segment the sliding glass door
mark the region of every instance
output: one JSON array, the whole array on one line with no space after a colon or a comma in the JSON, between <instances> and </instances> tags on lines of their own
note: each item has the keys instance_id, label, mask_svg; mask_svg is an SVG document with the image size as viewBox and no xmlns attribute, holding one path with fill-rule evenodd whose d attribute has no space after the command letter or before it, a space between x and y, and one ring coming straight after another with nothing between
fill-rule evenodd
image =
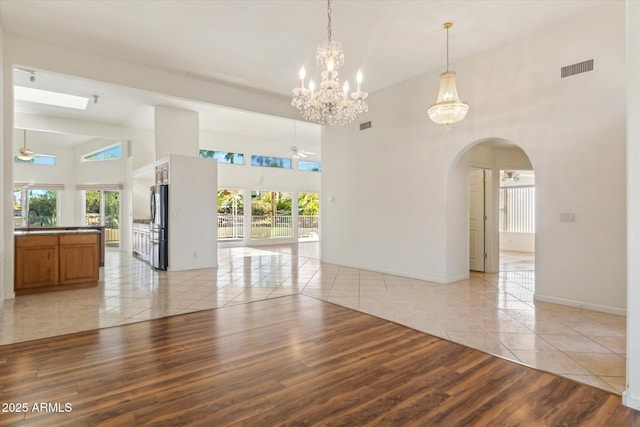
<instances>
[{"instance_id":1,"label":"sliding glass door","mask_svg":"<svg viewBox=\"0 0 640 427\"><path fill-rule=\"evenodd\" d=\"M84 220L86 225L105 225L105 231L106 245L112 247L120 247L120 191L104 190L84 190L85 206L85 216Z\"/></svg>"}]
</instances>

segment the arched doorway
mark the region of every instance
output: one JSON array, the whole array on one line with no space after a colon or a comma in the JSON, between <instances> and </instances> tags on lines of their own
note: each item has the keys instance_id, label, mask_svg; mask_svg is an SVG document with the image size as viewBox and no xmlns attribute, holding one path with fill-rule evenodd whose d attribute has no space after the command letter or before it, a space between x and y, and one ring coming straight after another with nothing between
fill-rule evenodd
<instances>
[{"instance_id":1,"label":"arched doorway","mask_svg":"<svg viewBox=\"0 0 640 427\"><path fill-rule=\"evenodd\" d=\"M496 273L500 271L535 270L535 191L534 168L527 154L514 142L499 138L488 138L474 142L459 154L449 173L447 196L449 211L448 236L451 241L455 241L448 253L451 271L459 276L462 272L478 271L484 273Z\"/></svg>"}]
</instances>

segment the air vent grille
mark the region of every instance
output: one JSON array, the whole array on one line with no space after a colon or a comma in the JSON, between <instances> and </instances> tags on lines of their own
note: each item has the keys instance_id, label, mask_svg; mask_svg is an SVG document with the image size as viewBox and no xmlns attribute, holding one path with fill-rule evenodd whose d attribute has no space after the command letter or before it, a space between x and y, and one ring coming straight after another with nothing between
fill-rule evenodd
<instances>
[{"instance_id":1,"label":"air vent grille","mask_svg":"<svg viewBox=\"0 0 640 427\"><path fill-rule=\"evenodd\" d=\"M363 123L360 124L360 129L361 131L367 129L371 128L372 124L372 122L370 121Z\"/></svg>"},{"instance_id":2,"label":"air vent grille","mask_svg":"<svg viewBox=\"0 0 640 427\"><path fill-rule=\"evenodd\" d=\"M590 71L594 70L594 59L589 60L567 66L561 68L561 78L563 78Z\"/></svg>"}]
</instances>

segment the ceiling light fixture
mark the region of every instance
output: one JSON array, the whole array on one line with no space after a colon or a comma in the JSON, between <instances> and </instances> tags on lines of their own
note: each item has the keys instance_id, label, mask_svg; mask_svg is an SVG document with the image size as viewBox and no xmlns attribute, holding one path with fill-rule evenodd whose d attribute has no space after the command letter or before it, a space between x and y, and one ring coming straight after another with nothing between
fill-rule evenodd
<instances>
[{"instance_id":1,"label":"ceiling light fixture","mask_svg":"<svg viewBox=\"0 0 640 427\"><path fill-rule=\"evenodd\" d=\"M460 121L464 119L467 113L469 107L468 103L460 101L457 91L456 84L456 72L449 70L449 29L453 24L449 22L442 25L446 30L447 35L446 44L446 71L440 75L440 86L437 101L428 110L428 115L434 123L449 125Z\"/></svg>"},{"instance_id":2,"label":"ceiling light fixture","mask_svg":"<svg viewBox=\"0 0 640 427\"><path fill-rule=\"evenodd\" d=\"M316 61L321 70L322 79L319 90L317 92L312 78L309 82L309 89L305 88L305 70L304 65L299 71L300 86L293 90L292 105L297 108L306 120L321 124L336 125L343 125L352 122L357 114L368 111L366 100L368 93L360 90L363 77L360 69L357 74L357 90L349 95L349 83L345 81L341 93L338 76L338 69L344 62L344 56L342 44L336 41L332 41L331 0L327 0L328 26L327 24L328 40L317 46Z\"/></svg>"},{"instance_id":3,"label":"ceiling light fixture","mask_svg":"<svg viewBox=\"0 0 640 427\"><path fill-rule=\"evenodd\" d=\"M34 159L35 153L27 148L26 143L27 138L26 133L26 129L24 129L23 132L23 147L20 147L17 152L17 156L19 160L26 161L30 161Z\"/></svg>"},{"instance_id":4,"label":"ceiling light fixture","mask_svg":"<svg viewBox=\"0 0 640 427\"><path fill-rule=\"evenodd\" d=\"M504 171L501 180L503 182L505 182L510 179L511 180L515 182L519 181L520 180L520 176L519 172L515 171Z\"/></svg>"},{"instance_id":5,"label":"ceiling light fixture","mask_svg":"<svg viewBox=\"0 0 640 427\"><path fill-rule=\"evenodd\" d=\"M14 86L14 99L17 100L37 103L55 106L82 110L86 110L89 98L44 90L21 86Z\"/></svg>"}]
</instances>

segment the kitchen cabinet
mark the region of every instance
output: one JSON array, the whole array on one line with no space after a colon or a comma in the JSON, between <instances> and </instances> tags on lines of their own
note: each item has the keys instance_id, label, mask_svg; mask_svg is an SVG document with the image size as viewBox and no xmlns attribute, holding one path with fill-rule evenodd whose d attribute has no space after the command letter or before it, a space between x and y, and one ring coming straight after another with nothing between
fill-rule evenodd
<instances>
[{"instance_id":1,"label":"kitchen cabinet","mask_svg":"<svg viewBox=\"0 0 640 427\"><path fill-rule=\"evenodd\" d=\"M21 237L16 237L15 246L15 276L16 290L21 289L26 289L41 288L58 285L58 268L59 264L58 257L58 235L35 235L27 238Z\"/></svg>"},{"instance_id":2,"label":"kitchen cabinet","mask_svg":"<svg viewBox=\"0 0 640 427\"><path fill-rule=\"evenodd\" d=\"M57 230L47 231L15 231L15 272L14 289L17 295L40 292L70 289L79 285L97 285L99 278L100 250L100 232L96 230L79 230L73 231Z\"/></svg>"},{"instance_id":3,"label":"kitchen cabinet","mask_svg":"<svg viewBox=\"0 0 640 427\"><path fill-rule=\"evenodd\" d=\"M99 269L95 267L99 265L99 235L95 234L63 234L59 236L59 284L63 285L76 283L97 282L99 278Z\"/></svg>"}]
</instances>

